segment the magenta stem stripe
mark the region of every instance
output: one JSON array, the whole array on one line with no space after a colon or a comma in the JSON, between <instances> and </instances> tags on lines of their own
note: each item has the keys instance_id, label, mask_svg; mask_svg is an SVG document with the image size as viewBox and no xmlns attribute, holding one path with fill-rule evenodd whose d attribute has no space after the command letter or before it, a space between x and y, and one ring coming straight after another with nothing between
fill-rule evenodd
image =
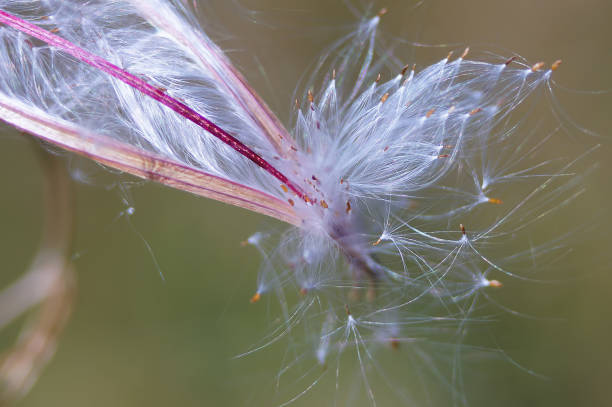
<instances>
[{"instance_id":1,"label":"magenta stem stripe","mask_svg":"<svg viewBox=\"0 0 612 407\"><path fill-rule=\"evenodd\" d=\"M110 75L159 102L196 124L253 162L276 178L302 199L308 200L302 189L260 156L233 136L183 103L173 98L161 90L104 59L50 32L0 9L0 22L38 39L50 45L55 47L85 63Z\"/></svg>"}]
</instances>

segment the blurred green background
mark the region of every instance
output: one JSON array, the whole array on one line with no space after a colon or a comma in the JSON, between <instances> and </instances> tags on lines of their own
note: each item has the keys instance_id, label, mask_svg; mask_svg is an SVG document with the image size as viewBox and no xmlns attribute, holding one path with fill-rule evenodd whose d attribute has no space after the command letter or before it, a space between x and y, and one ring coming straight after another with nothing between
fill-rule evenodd
<instances>
[{"instance_id":1,"label":"blurred green background","mask_svg":"<svg viewBox=\"0 0 612 407\"><path fill-rule=\"evenodd\" d=\"M124 210L123 195L112 185L134 179L116 176L73 156L66 156L66 163L87 173L92 182L76 184L76 244L78 283L77 305L55 356L21 406L244 406L277 405L291 397L287 392L277 396L273 378L283 364L284 345L275 346L245 359L233 360L233 356L248 349L266 334L275 315L264 302L249 305L261 259L252 248L240 248L240 242L257 230L269 227L274 221L241 210L149 183L130 185L128 202L137 209L130 223L118 215ZM493 329L500 347L524 366L550 377L547 381L532 376L506 362L471 370L467 396L472 406L609 406L612 375L612 275L606 259L610 250L610 199L612 98L610 94L582 94L558 91L556 96L574 119L602 136L603 149L594 157L601 165L597 174L587 179L588 194L574 207L576 211L601 211L600 228L593 232L569 265L578 279L552 287L522 285L505 298L505 303L530 314L560 317L563 321L535 321L503 314ZM434 44L459 44L449 48L460 50L465 45L517 52L531 62L565 60L555 79L568 88L587 90L612 90L612 2L606 0L426 1L415 9L414 2L388 0L373 7L389 7L381 28L387 37L404 34L406 40ZM219 28L213 34L281 118L286 123L294 87L308 65L340 32L334 28L355 21L342 1L253 0L235 4L212 1ZM0 142L0 257L2 261L0 282L4 286L25 270L38 244L41 222L42 176L32 142L5 127ZM295 402L294 406L333 405L333 389L323 386ZM449 49L414 49L402 58L418 62L427 55L445 56ZM150 244L167 280L163 283L139 234ZM15 326L0 336L4 350L12 343ZM351 401L352 406L370 405L365 398ZM376 395L385 406L385 389Z\"/></svg>"}]
</instances>

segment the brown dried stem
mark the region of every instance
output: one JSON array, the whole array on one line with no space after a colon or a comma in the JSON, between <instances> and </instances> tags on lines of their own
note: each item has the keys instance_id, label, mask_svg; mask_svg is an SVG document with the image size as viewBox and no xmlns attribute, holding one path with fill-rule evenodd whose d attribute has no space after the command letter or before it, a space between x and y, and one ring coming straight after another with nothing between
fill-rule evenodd
<instances>
[{"instance_id":1,"label":"brown dried stem","mask_svg":"<svg viewBox=\"0 0 612 407\"><path fill-rule=\"evenodd\" d=\"M73 216L70 179L61 160L45 152L41 152L44 175L44 206L45 217L42 242L29 270L17 281L0 293L0 329L39 303L39 310L27 323L14 346L0 358L0 405L4 405L23 397L35 382L40 373L55 352L57 340L65 325L73 305L75 282L72 266L69 259L71 247Z\"/></svg>"}]
</instances>

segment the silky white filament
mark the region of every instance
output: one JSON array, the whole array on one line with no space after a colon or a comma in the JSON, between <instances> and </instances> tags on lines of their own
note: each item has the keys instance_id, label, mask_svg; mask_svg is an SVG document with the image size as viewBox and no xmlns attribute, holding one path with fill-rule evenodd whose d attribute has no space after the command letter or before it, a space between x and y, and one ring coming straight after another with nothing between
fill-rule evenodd
<instances>
[{"instance_id":1,"label":"silky white filament","mask_svg":"<svg viewBox=\"0 0 612 407\"><path fill-rule=\"evenodd\" d=\"M298 361L310 360L319 367L335 363L338 381L340 353L353 350L360 365L359 374L371 404L377 402L366 365L378 368L375 354L379 349L403 347L439 377L435 361L446 358L452 372L448 387L459 387L456 359L467 324L484 322L472 316L481 299L507 279L534 281L537 265L562 253L564 232L534 248L520 245L533 226L580 195L584 189L574 167L592 150L567 160L537 157L557 133L527 133L513 118L530 94L548 82L559 61L547 68L541 63L530 65L518 58L489 57L485 60L471 60L468 48L459 56L450 55L427 67L400 66L377 49L377 34L383 13L361 20L354 31L337 41L319 62L296 98L296 113L288 132L191 16L187 2L176 0L67 0L0 0L0 9L96 55L159 90L154 97L96 67L39 36L36 40L14 25L0 27L0 118L33 134L114 167L180 188L270 215L295 224L280 235L257 233L246 241L260 251L264 260L252 303L271 292L279 298L284 320L270 336L246 355L297 331ZM255 158L239 153L241 147L214 136L217 130L199 126L170 105L192 109L254 153ZM429 344L448 343L450 351L431 354ZM528 256L534 267L515 267ZM320 380L318 376L305 387L307 392ZM170 103L159 103L162 95L169 96ZM502 200L496 193L512 190Z\"/></svg>"}]
</instances>

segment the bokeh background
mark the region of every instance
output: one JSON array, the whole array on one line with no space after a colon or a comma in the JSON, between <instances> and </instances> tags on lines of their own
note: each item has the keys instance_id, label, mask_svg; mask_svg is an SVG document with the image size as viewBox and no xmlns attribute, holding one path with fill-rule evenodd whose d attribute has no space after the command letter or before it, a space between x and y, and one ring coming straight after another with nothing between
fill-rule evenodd
<instances>
[{"instance_id":1,"label":"bokeh background","mask_svg":"<svg viewBox=\"0 0 612 407\"><path fill-rule=\"evenodd\" d=\"M75 184L76 229L75 262L78 274L77 304L54 358L20 406L264 406L280 405L291 395L274 387L274 377L283 364L284 345L274 346L247 358L235 360L231 357L248 349L266 334L275 315L265 302L250 305L260 260L255 250L240 247L240 242L258 229L283 226L258 215L152 184L112 174L82 159L65 154L66 165L88 180ZM612 378L612 274L609 266L611 189L612 94L604 92L578 93L558 89L555 95L574 120L601 135L602 148L591 159L600 163L598 172L584 180L588 191L579 204L571 207L578 222L586 212L597 213L596 228L579 239L577 253L564 265L575 278L554 286L522 285L503 299L505 304L534 315L559 318L554 320L531 320L502 313L491 330L500 348L522 365L550 378L544 381L505 361L470 370L467 396L472 406L610 406L610 382ZM508 54L515 51L531 62L565 60L555 77L557 82L571 89L601 91L612 89L612 4L609 0L467 1L426 0L422 2L388 0L374 3L373 10L385 6L390 10L381 24L384 35L427 44L452 44L448 47L407 47L403 59L423 64L442 58L451 49L459 51L466 45ZM356 21L342 1L255 0L238 2L216 0L207 3L215 13L213 34L284 122L288 121L293 90L309 64L342 32L340 28ZM0 283L4 286L25 270L38 244L42 219L42 174L33 142L3 126L0 141ZM295 402L294 406L333 405L333 389L323 386ZM0 334L1 349L8 349L22 320ZM137 210L128 222L121 214L126 208L125 200ZM349 401L352 406L369 405L366 398ZM154 264L157 260L167 280L162 281ZM385 389L376 395L385 406ZM143 239L151 246L155 259L148 250Z\"/></svg>"}]
</instances>

